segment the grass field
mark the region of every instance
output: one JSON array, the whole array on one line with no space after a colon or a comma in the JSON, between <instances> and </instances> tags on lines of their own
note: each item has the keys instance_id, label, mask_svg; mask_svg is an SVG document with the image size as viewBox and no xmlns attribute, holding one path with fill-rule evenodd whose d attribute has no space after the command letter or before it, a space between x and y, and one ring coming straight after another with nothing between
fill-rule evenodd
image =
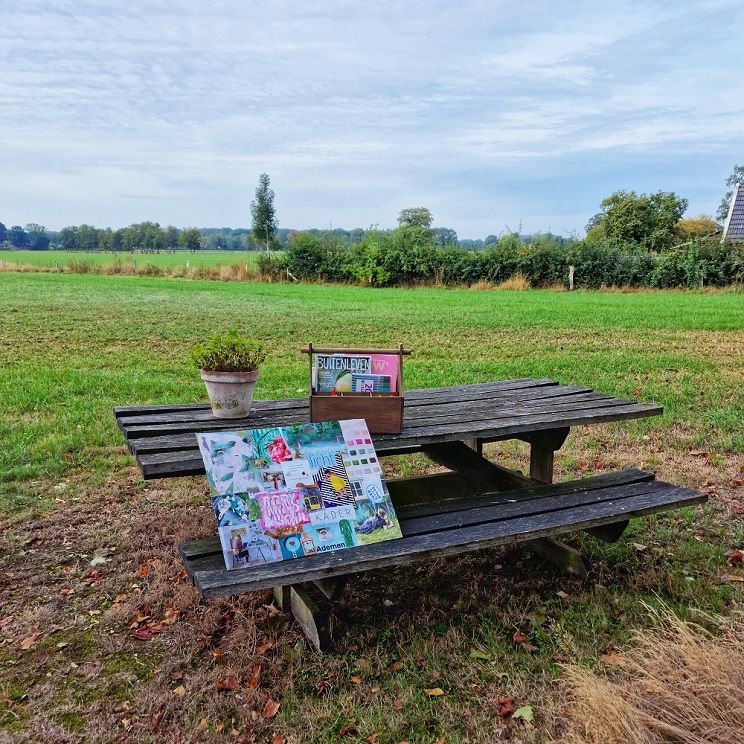
<instances>
[{"instance_id":1,"label":"grass field","mask_svg":"<svg viewBox=\"0 0 744 744\"><path fill-rule=\"evenodd\" d=\"M254 251L249 252L239 251L204 251L196 253L181 251L174 253L130 253L124 252L119 254L60 251L41 251L15 250L13 251L0 251L0 264L11 264L42 267L52 269L64 269L72 264L82 262L99 267L111 266L117 261L125 264L133 262L137 265L143 266L149 263L160 268L205 267L218 267L222 265L229 265L246 260L250 265L254 265L258 254Z\"/></svg>"},{"instance_id":2,"label":"grass field","mask_svg":"<svg viewBox=\"0 0 744 744\"><path fill-rule=\"evenodd\" d=\"M727 565L726 552L743 544L744 298L742 294L513 292L421 289L411 290L210 282L136 277L1 273L0 280L0 552L5 579L0 586L0 728L30 740L113 740L118 735L145 741L181 731L187 740L287 737L287 741L336 741L345 729L348 741L415 742L546 741L566 724L560 663L575 660L591 666L648 621L643 602L664 600L685 617L697 612L730 613L742 599L741 569ZM203 479L142 483L117 431L110 409L121 404L183 402L204 398L202 384L186 362L191 342L232 326L265 340L271 351L256 392L261 398L307 395L306 360L297 350L303 343L386 346L402 341L415 350L404 375L409 388L536 376L589 385L605 392L664 404L664 417L573 431L557 459L559 479L636 465L656 470L661 477L707 490L712 498L706 507L639 521L619 544L607 546L580 535L574 540L592 559L595 570L587 580L561 578L525 551L495 551L355 579L339 621L339 652L323 659L309 652L296 628L269 608L267 594L199 605L176 560L175 544L214 531ZM129 624L137 612L177 619L147 643L130 637ZM531 724L500 718L499 699L507 696L535 711ZM524 467L525 446L503 443L488 453L511 467ZM423 471L427 461L413 456L389 462L389 474ZM516 629L526 634L536 649L529 653L511 641ZM282 703L275 718L262 714L268 699ZM423 690L435 687L447 694L429 698ZM246 684L259 665L260 685Z\"/></svg>"}]
</instances>

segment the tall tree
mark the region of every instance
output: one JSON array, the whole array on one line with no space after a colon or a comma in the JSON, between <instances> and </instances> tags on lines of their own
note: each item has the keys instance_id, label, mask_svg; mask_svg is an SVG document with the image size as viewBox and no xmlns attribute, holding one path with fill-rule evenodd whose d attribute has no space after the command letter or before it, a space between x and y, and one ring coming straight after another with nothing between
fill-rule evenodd
<instances>
[{"instance_id":1,"label":"tall tree","mask_svg":"<svg viewBox=\"0 0 744 744\"><path fill-rule=\"evenodd\" d=\"M650 250L662 250L673 244L677 237L675 227L687 208L688 201L673 192L657 192L649 195L623 191L617 191L601 202L602 212L601 218L595 221L594 229L601 228L609 241L613 243L631 243Z\"/></svg>"},{"instance_id":2,"label":"tall tree","mask_svg":"<svg viewBox=\"0 0 744 744\"><path fill-rule=\"evenodd\" d=\"M0 223L0 243L2 243L6 241L7 237L7 230L5 225L1 222Z\"/></svg>"},{"instance_id":3,"label":"tall tree","mask_svg":"<svg viewBox=\"0 0 744 744\"><path fill-rule=\"evenodd\" d=\"M28 245L33 250L46 250L48 247L50 242L44 226L34 223L30 223L25 226L25 230L28 237Z\"/></svg>"},{"instance_id":4,"label":"tall tree","mask_svg":"<svg viewBox=\"0 0 744 744\"><path fill-rule=\"evenodd\" d=\"M177 248L178 244L179 232L177 228L172 225L168 225L164 231L165 237L165 244L166 248L173 251Z\"/></svg>"},{"instance_id":5,"label":"tall tree","mask_svg":"<svg viewBox=\"0 0 744 744\"><path fill-rule=\"evenodd\" d=\"M726 184L729 189L722 200L718 208L717 217L719 221L723 222L727 219L731 200L733 196L733 191L737 184L744 184L744 165L736 165L732 173L727 180Z\"/></svg>"},{"instance_id":6,"label":"tall tree","mask_svg":"<svg viewBox=\"0 0 744 744\"><path fill-rule=\"evenodd\" d=\"M75 251L79 249L77 237L77 226L67 226L60 231L59 238L59 246L61 250L68 251Z\"/></svg>"},{"instance_id":7,"label":"tall tree","mask_svg":"<svg viewBox=\"0 0 744 744\"><path fill-rule=\"evenodd\" d=\"M24 229L19 224L11 227L8 233L8 239L14 247L19 248L27 247L28 243L28 237Z\"/></svg>"},{"instance_id":8,"label":"tall tree","mask_svg":"<svg viewBox=\"0 0 744 744\"><path fill-rule=\"evenodd\" d=\"M179 238L179 245L183 248L192 252L195 252L201 249L201 234L199 230L195 228L187 228L182 230L181 230Z\"/></svg>"},{"instance_id":9,"label":"tall tree","mask_svg":"<svg viewBox=\"0 0 744 744\"><path fill-rule=\"evenodd\" d=\"M274 205L274 192L270 187L270 179L266 173L262 173L259 178L259 184L255 192L255 198L251 205L252 219L252 231L255 238L260 241L265 241L266 250L269 251L270 242L273 238L278 225Z\"/></svg>"},{"instance_id":10,"label":"tall tree","mask_svg":"<svg viewBox=\"0 0 744 744\"><path fill-rule=\"evenodd\" d=\"M408 227L417 227L427 229L431 228L433 217L429 209L425 207L417 207L415 208L407 208L400 211L398 218L399 226L403 228Z\"/></svg>"}]
</instances>

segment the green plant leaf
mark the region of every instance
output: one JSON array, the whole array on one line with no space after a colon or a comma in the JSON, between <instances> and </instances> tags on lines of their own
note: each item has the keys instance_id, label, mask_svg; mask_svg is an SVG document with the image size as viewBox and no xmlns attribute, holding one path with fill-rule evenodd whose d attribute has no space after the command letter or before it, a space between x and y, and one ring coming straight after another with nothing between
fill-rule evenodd
<instances>
[{"instance_id":1,"label":"green plant leaf","mask_svg":"<svg viewBox=\"0 0 744 744\"><path fill-rule=\"evenodd\" d=\"M517 709L512 715L512 719L518 719L520 718L527 722L532 722L534 716L532 707L528 704Z\"/></svg>"}]
</instances>

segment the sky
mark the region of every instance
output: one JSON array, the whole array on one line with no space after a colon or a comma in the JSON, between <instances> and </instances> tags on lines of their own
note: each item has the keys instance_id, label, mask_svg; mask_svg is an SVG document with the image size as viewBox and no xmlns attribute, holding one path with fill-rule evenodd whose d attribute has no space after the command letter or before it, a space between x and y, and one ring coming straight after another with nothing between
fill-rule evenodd
<instances>
[{"instance_id":1,"label":"sky","mask_svg":"<svg viewBox=\"0 0 744 744\"><path fill-rule=\"evenodd\" d=\"M36 222L53 229L80 223L117 227L146 220L179 226L249 226L251 201L261 171L270 174L279 224L288 228L394 226L400 208L426 205L433 213L435 225L454 228L463 239L516 230L580 234L604 197L617 190L674 191L689 200L688 216L715 213L734 165L744 163L744 91L739 70L744 48L744 4L739 0L611 2L263 2L212 0L0 0L0 219L6 226Z\"/></svg>"}]
</instances>

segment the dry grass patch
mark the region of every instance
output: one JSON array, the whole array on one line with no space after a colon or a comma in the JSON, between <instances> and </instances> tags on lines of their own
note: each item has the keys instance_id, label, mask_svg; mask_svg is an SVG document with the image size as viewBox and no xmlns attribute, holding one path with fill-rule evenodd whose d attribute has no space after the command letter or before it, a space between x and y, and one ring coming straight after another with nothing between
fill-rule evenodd
<instances>
[{"instance_id":1,"label":"dry grass patch","mask_svg":"<svg viewBox=\"0 0 744 744\"><path fill-rule=\"evenodd\" d=\"M632 744L656 744L661 742L738 744L744 740L744 706L741 702L741 692L744 687L744 616L737 614L726 620L705 618L718 632L714 633L697 624L682 621L668 609L652 611L655 627L634 633L636 644L629 652L623 654L607 653L602 659L615 671L592 671L576 666L567 666L565 678L572 699L569 730L562 740L567 744L621 742Z\"/></svg>"}]
</instances>

